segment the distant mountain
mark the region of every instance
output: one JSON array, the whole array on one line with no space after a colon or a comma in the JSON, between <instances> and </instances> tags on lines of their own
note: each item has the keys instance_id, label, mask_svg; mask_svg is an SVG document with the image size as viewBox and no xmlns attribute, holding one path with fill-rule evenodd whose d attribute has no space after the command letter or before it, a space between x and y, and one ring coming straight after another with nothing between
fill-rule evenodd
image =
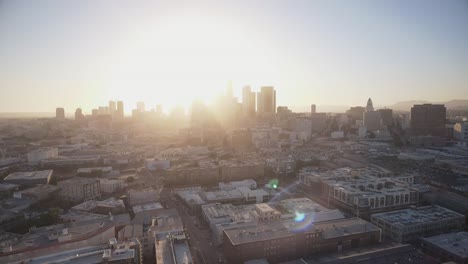
<instances>
[{"instance_id":1,"label":"distant mountain","mask_svg":"<svg viewBox=\"0 0 468 264\"><path fill-rule=\"evenodd\" d=\"M394 110L405 111L410 111L412 106L416 104L425 104L429 103L436 104L444 104L447 108L449 110L468 110L468 100L452 100L445 102L433 102L418 100L415 100L411 101L407 101L399 102L393 105L387 107Z\"/></svg>"}]
</instances>

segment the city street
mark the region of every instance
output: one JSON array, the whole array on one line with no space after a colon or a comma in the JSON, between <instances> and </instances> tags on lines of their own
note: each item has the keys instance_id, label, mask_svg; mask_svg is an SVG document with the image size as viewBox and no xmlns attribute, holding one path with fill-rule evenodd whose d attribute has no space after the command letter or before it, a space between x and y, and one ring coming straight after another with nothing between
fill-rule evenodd
<instances>
[{"instance_id":1,"label":"city street","mask_svg":"<svg viewBox=\"0 0 468 264\"><path fill-rule=\"evenodd\" d=\"M187 208L180 201L175 198L172 198L167 189L165 187L161 194L168 208L176 208L180 215L186 229L189 237L189 243L191 247L193 255L195 259L200 259L201 263L208 264L214 263L218 263L220 254L218 248L215 246L210 245L211 241L211 236L209 228L200 224L200 220L195 216L189 214Z\"/></svg>"}]
</instances>

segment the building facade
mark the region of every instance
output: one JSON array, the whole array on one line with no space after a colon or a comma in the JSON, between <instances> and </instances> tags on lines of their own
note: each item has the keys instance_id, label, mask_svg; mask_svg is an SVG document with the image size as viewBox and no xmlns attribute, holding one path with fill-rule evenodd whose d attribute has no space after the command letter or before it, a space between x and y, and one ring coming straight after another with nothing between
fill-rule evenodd
<instances>
[{"instance_id":1,"label":"building facade","mask_svg":"<svg viewBox=\"0 0 468 264\"><path fill-rule=\"evenodd\" d=\"M58 186L62 189L61 190L58 195L67 200L74 201L82 201L93 200L97 199L101 197L101 192L100 183L99 179L98 179L76 177L71 179L58 182Z\"/></svg>"},{"instance_id":2,"label":"building facade","mask_svg":"<svg viewBox=\"0 0 468 264\"><path fill-rule=\"evenodd\" d=\"M464 215L455 212L443 207L437 206L427 206L423 207L413 208L376 214L371 215L371 222L382 229L383 235L400 243L415 241L422 237L454 231L458 231L463 228L465 221Z\"/></svg>"},{"instance_id":3,"label":"building facade","mask_svg":"<svg viewBox=\"0 0 468 264\"><path fill-rule=\"evenodd\" d=\"M420 105L414 105L411 109L411 118L410 123L411 131L413 135L421 135L423 136L428 135L441 137L445 136L446 108L444 105L426 104Z\"/></svg>"}]
</instances>

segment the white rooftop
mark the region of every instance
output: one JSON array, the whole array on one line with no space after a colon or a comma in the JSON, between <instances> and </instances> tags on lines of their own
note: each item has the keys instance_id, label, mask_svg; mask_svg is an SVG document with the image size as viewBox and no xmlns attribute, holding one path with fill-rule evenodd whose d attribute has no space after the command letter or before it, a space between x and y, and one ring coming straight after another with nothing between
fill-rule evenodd
<instances>
[{"instance_id":1,"label":"white rooftop","mask_svg":"<svg viewBox=\"0 0 468 264\"><path fill-rule=\"evenodd\" d=\"M51 170L41 170L43 171L39 171L19 172L15 172L8 175L4 180L33 180L46 179L52 175L53 171Z\"/></svg>"},{"instance_id":2,"label":"white rooftop","mask_svg":"<svg viewBox=\"0 0 468 264\"><path fill-rule=\"evenodd\" d=\"M140 212L154 210L163 209L163 206L159 203L148 203L150 204L137 205L132 208L135 214Z\"/></svg>"}]
</instances>

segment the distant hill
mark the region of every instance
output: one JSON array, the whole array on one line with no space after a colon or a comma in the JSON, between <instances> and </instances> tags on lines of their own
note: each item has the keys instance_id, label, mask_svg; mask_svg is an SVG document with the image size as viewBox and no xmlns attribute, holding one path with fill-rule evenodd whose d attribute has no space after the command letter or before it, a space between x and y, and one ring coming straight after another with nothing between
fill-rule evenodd
<instances>
[{"instance_id":1,"label":"distant hill","mask_svg":"<svg viewBox=\"0 0 468 264\"><path fill-rule=\"evenodd\" d=\"M399 102L387 107L394 110L405 111L410 111L412 106L416 104L425 104L429 103L436 104L444 104L447 108L449 110L468 110L468 100L452 100L445 102L433 102L418 100L413 100L411 101L407 101Z\"/></svg>"}]
</instances>

